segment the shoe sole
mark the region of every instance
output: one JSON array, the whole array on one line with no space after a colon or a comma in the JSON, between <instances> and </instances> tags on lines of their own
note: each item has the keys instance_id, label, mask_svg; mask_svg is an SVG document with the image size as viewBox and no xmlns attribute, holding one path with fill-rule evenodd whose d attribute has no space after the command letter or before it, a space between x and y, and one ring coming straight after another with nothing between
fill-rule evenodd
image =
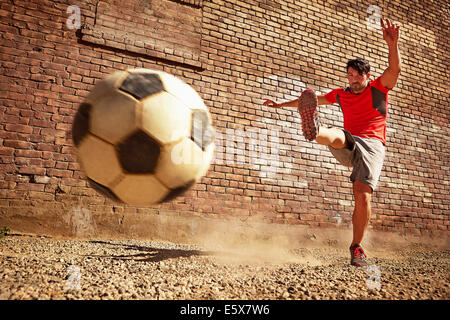
<instances>
[{"instance_id":1,"label":"shoe sole","mask_svg":"<svg viewBox=\"0 0 450 320\"><path fill-rule=\"evenodd\" d=\"M306 89L301 95L299 99L299 104L298 109L301 117L302 123L302 129L304 137L309 141L313 140L317 137L318 129L317 125L318 121L316 110L318 105L318 100L316 95L314 91L310 89Z\"/></svg>"},{"instance_id":2,"label":"shoe sole","mask_svg":"<svg viewBox=\"0 0 450 320\"><path fill-rule=\"evenodd\" d=\"M352 266L359 267L367 267L368 265L368 263L366 261L360 262L351 261L350 263Z\"/></svg>"}]
</instances>

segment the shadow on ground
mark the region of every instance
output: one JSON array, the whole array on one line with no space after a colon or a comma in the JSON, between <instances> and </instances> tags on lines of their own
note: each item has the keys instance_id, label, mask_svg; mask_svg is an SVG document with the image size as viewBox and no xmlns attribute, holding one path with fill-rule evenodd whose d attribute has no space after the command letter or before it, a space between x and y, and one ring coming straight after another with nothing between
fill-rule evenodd
<instances>
[{"instance_id":1,"label":"shadow on ground","mask_svg":"<svg viewBox=\"0 0 450 320\"><path fill-rule=\"evenodd\" d=\"M207 256L215 254L211 251L194 250L180 249L166 249L156 248L149 246L145 246L133 245L103 241L96 240L94 241L89 241L90 243L97 244L112 246L117 246L122 248L120 249L138 251L142 253L137 253L126 255L88 255L89 257L104 258L110 258L120 260L133 260L143 262L158 262L163 260L183 257L202 256Z\"/></svg>"}]
</instances>

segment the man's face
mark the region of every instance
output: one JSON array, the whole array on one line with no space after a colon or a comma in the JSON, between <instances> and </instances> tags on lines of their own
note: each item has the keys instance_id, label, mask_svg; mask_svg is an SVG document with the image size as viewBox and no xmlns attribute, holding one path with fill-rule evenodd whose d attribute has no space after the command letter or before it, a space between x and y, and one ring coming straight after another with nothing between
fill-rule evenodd
<instances>
[{"instance_id":1,"label":"man's face","mask_svg":"<svg viewBox=\"0 0 450 320\"><path fill-rule=\"evenodd\" d=\"M349 67L347 73L347 77L349 84L350 87L354 93L359 93L363 91L367 85L367 82L370 76L370 74L363 73L362 75L359 74L357 70L351 67Z\"/></svg>"}]
</instances>

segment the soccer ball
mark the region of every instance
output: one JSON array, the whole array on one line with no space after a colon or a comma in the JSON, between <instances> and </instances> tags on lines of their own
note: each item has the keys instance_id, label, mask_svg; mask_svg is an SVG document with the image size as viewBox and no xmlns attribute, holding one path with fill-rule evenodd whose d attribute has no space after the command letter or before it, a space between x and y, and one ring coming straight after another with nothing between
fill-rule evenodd
<instances>
[{"instance_id":1,"label":"soccer ball","mask_svg":"<svg viewBox=\"0 0 450 320\"><path fill-rule=\"evenodd\" d=\"M201 179L206 173L212 160L214 151L214 131L210 114L202 99L194 89L181 80L165 72L141 68L115 72L96 84L79 108L75 116L72 128L72 137L80 165L90 185L100 193L117 201L132 205L144 206L171 200L184 192Z\"/></svg>"}]
</instances>

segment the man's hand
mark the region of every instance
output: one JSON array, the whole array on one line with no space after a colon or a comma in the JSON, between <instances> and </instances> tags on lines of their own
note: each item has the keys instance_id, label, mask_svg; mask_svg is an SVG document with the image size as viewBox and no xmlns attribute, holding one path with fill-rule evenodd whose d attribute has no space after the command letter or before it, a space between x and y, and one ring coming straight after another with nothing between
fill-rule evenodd
<instances>
[{"instance_id":1,"label":"man's hand","mask_svg":"<svg viewBox=\"0 0 450 320\"><path fill-rule=\"evenodd\" d=\"M399 37L399 29L400 27L394 24L388 19L386 19L386 23L384 22L382 18L380 18L380 20L383 32L383 37L389 47L396 46L397 46Z\"/></svg>"},{"instance_id":2,"label":"man's hand","mask_svg":"<svg viewBox=\"0 0 450 320\"><path fill-rule=\"evenodd\" d=\"M279 108L280 106L280 105L273 101L269 99L267 99L263 104L263 105L275 108Z\"/></svg>"}]
</instances>

